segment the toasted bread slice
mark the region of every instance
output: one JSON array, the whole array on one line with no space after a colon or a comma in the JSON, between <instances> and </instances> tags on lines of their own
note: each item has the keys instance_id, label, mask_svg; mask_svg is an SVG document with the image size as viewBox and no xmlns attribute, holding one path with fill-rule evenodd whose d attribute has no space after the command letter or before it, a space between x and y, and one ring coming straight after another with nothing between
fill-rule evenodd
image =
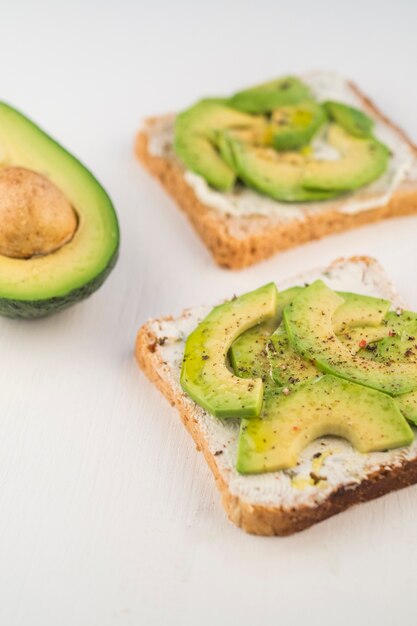
<instances>
[{"instance_id":1,"label":"toasted bread slice","mask_svg":"<svg viewBox=\"0 0 417 626\"><path fill-rule=\"evenodd\" d=\"M221 493L224 507L231 521L248 532L260 535L287 535L300 531L357 503L364 502L417 482L417 438L411 446L385 452L362 454L355 451L347 441L331 437L322 438L309 445L302 454L295 469L250 476L242 476L235 470L237 441L239 427L237 421L223 421L212 416L201 408L184 393L180 385L180 370L186 337L211 308L187 309L177 320L171 317L151 320L140 328L136 342L136 356L140 366L148 377L177 409L184 424L211 468ZM404 305L380 266L375 260L366 257L336 260L330 267L307 273L279 286L284 288L321 278L333 289L357 292L389 299L396 308Z\"/></svg>"},{"instance_id":2,"label":"toasted bread slice","mask_svg":"<svg viewBox=\"0 0 417 626\"><path fill-rule=\"evenodd\" d=\"M351 204L358 196L358 192L332 201L294 206L289 203L285 206L251 191L246 203L254 206L259 202L268 207L267 211L258 212L256 208L246 211L230 210L230 203L227 195L209 189L201 178L186 172L172 149L172 127L174 116L147 119L137 136L135 148L139 159L152 175L156 177L185 213L219 265L226 268L237 269L245 267L267 258L276 253L312 240L386 218L417 213L417 169L414 164L389 193L379 193L373 196L372 185L368 197L360 210L351 210ZM387 130L394 134L417 162L417 149L406 135L400 130L352 83L346 81L345 87L354 101ZM236 193L232 198L233 203L239 197ZM360 194L368 194L367 189Z\"/></svg>"}]
</instances>

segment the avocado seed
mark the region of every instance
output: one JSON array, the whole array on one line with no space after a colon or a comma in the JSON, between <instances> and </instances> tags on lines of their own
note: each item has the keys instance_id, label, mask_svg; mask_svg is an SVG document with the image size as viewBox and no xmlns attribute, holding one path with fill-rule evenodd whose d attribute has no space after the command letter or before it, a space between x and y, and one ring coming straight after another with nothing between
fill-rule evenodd
<instances>
[{"instance_id":1,"label":"avocado seed","mask_svg":"<svg viewBox=\"0 0 417 626\"><path fill-rule=\"evenodd\" d=\"M66 243L71 240L77 228L77 216L71 205L63 193L50 181L36 172L20 167L7 167L0 170L0 254L10 257L23 259L38 255L46 255L58 249Z\"/></svg>"}]
</instances>

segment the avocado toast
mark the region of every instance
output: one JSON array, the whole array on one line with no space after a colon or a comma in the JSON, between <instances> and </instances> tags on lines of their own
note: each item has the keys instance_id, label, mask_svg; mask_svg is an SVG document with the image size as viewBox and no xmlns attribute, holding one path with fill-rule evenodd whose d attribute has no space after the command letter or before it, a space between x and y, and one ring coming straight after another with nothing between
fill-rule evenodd
<instances>
[{"instance_id":1,"label":"avocado toast","mask_svg":"<svg viewBox=\"0 0 417 626\"><path fill-rule=\"evenodd\" d=\"M225 339L228 327L227 316L237 313L232 300L226 304L228 313L222 316L224 330L211 339L210 328L218 327L222 304L212 310L204 308L186 310L181 317L151 320L139 330L136 346L137 361L146 374L178 410L182 420L213 471L229 519L246 531L262 535L289 535L354 505L417 482L417 443L413 431L417 416L416 386L415 336L411 334L417 322L415 314L403 310L403 304L378 263L366 257L336 260L330 267L307 273L278 287L278 301L273 283L248 294L250 308L245 307L246 321L239 336ZM231 338L229 376L233 370L246 385L246 396L234 393L232 385L218 383L219 365L208 366L217 350L226 350ZM334 341L327 333L325 311L332 311L332 305L339 313L332 317L332 326L345 352L343 358L332 350L333 360L325 363L321 348L322 330L330 344ZM296 312L326 296L329 304L319 310L319 322L309 320L319 332L309 333L294 317ZM254 318L251 309L254 305L259 314L261 300L265 303L265 320L247 331ZM261 375L263 384L263 412L259 417L259 385L252 385ZM268 308L273 302L281 324L271 320ZM246 412L238 421L239 409L235 398L242 398ZM218 400L226 388L230 399L220 407ZM360 357L362 370L346 367ZM313 407L320 419L311 421ZM312 350L305 361L302 352ZM319 337L308 344L304 338ZM200 363L196 358L200 349Z\"/></svg>"},{"instance_id":2,"label":"avocado toast","mask_svg":"<svg viewBox=\"0 0 417 626\"><path fill-rule=\"evenodd\" d=\"M136 139L136 152L143 165L157 178L186 214L220 266L236 269L251 265L277 252L326 235L390 217L415 213L417 209L417 150L409 139L383 115L355 85L335 74L319 72L300 77L288 77L238 93L230 98L205 98L180 114L146 120Z\"/></svg>"}]
</instances>

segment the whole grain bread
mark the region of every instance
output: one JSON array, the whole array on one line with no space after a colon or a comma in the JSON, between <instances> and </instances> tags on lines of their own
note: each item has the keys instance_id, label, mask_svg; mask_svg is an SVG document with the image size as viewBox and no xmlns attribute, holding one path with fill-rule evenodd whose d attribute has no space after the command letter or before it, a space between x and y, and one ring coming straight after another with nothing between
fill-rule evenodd
<instances>
[{"instance_id":1,"label":"whole grain bread","mask_svg":"<svg viewBox=\"0 0 417 626\"><path fill-rule=\"evenodd\" d=\"M178 411L182 421L193 438L198 450L202 451L212 471L221 494L223 505L231 521L248 532L259 535L290 535L338 513L357 503L365 502L417 482L417 441L407 448L387 452L362 455L356 452L345 442L331 438L318 440L309 446L294 473L287 470L255 476L241 476L234 470L238 424L231 421L222 421L211 416L190 399L182 390L179 381L180 368L186 335L208 311L204 309L186 310L176 321L173 317L151 320L142 326L138 333L136 343L136 358L143 371ZM395 307L403 305L380 265L368 257L353 257L349 259L338 259L327 268L311 272L287 282L283 288L320 277L336 288L336 279L340 287L390 299ZM300 488L300 477L307 476L320 454L324 460L319 472L326 474L327 486L313 482Z\"/></svg>"},{"instance_id":2,"label":"whole grain bread","mask_svg":"<svg viewBox=\"0 0 417 626\"><path fill-rule=\"evenodd\" d=\"M222 212L201 202L192 188L184 178L184 169L177 159L157 156L149 150L149 130L159 123L162 118L151 118L146 120L144 128L137 135L135 146L136 155L148 171L159 180L162 185L184 212L203 241L211 252L216 262L222 267L233 269L240 269L265 259L276 253L325 236L388 218L414 214L417 212L417 180L405 179L396 190L387 204L352 214L342 212L329 203L327 210L308 214L301 220L295 218L284 223L264 215L234 215ZM353 83L349 83L350 87L360 99L364 109L396 131L407 143L417 157L417 148L406 135L387 118Z\"/></svg>"}]
</instances>

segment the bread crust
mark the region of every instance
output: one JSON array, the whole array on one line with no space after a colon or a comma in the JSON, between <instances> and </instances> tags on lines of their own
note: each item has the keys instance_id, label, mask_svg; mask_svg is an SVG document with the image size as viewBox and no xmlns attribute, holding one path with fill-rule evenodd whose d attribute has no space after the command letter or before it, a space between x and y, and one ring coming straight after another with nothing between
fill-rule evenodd
<instances>
[{"instance_id":1,"label":"bread crust","mask_svg":"<svg viewBox=\"0 0 417 626\"><path fill-rule=\"evenodd\" d=\"M166 367L157 349L157 337L152 329L150 321L141 327L137 335L135 351L137 362L150 381L154 383L167 399L178 411L183 423L195 442L197 449L202 452L214 476L221 495L223 505L230 520L239 527L251 534L267 536L287 536L303 530L345 510L353 505L374 499L417 482L417 459L405 460L400 464L388 469L382 469L374 473L361 482L344 486L332 492L325 501L312 507L298 506L290 509L247 502L231 493L227 483L222 477L218 467L215 455L209 450L206 440L193 413L193 405L188 402L186 393L176 393L169 382L169 378L162 375ZM363 262L369 265L375 261L368 257L359 256L348 259L353 262ZM171 316L163 320L173 320Z\"/></svg>"},{"instance_id":2,"label":"bread crust","mask_svg":"<svg viewBox=\"0 0 417 626\"><path fill-rule=\"evenodd\" d=\"M296 220L278 224L267 216L235 216L223 214L201 202L197 197L194 191L186 182L180 164L171 159L153 155L148 151L148 139L146 131L141 130L136 137L135 150L137 156L146 169L158 180L187 216L195 229L212 254L213 258L219 266L231 269L240 269L265 259L276 253L325 236L392 217L411 215L417 213L417 185L403 184L396 190L388 204L354 214L344 214L332 208L323 212L306 215L302 221ZM402 130L394 125L353 83L348 83L362 100L364 107L376 117L398 132L417 155L417 148ZM150 125L157 123L158 118L149 118L146 123ZM237 230L243 235L239 236L234 235Z\"/></svg>"}]
</instances>

